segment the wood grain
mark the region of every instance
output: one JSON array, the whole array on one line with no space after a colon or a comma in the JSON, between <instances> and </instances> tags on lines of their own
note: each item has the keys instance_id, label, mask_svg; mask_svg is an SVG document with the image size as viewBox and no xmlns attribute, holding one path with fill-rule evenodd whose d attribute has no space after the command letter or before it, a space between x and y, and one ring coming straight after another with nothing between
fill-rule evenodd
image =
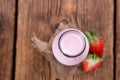
<instances>
[{"instance_id":1,"label":"wood grain","mask_svg":"<svg viewBox=\"0 0 120 80\"><path fill-rule=\"evenodd\" d=\"M79 78L82 78L82 80L107 80L105 79L109 80L113 80L113 0L85 0L85 8L84 19L82 23L83 23L83 31L90 30L90 29L94 29L101 33L102 38L103 37L105 44L105 50L106 56L105 61L104 61L102 66L96 70L92 72L88 73L80 74L75 76L75 80ZM77 3L80 3L80 0L78 0L79 2ZM77 18L79 18L78 16Z\"/></svg>"},{"instance_id":2,"label":"wood grain","mask_svg":"<svg viewBox=\"0 0 120 80\"><path fill-rule=\"evenodd\" d=\"M116 42L115 40L116 44L116 47L115 45L116 54L115 52L116 56L116 80L120 80L120 75L119 77L120 73L120 35L119 37L120 31L120 13L119 15L120 11L120 4L119 6L120 1L118 0L117 0L117 4L115 5L117 5L116 10L117 10L116 17L116 40L115 38Z\"/></svg>"},{"instance_id":3,"label":"wood grain","mask_svg":"<svg viewBox=\"0 0 120 80\"><path fill-rule=\"evenodd\" d=\"M12 80L12 71L13 63L12 65L13 61L13 46L14 30L14 26L15 10L15 0L0 0L0 80Z\"/></svg>"},{"instance_id":4,"label":"wood grain","mask_svg":"<svg viewBox=\"0 0 120 80\"><path fill-rule=\"evenodd\" d=\"M107 55L102 67L92 72L88 73L82 73L76 74L73 76L68 77L66 80L81 80L79 79L86 80L104 80L107 78L108 80L112 80L113 78L113 0L19 0L19 4L18 11L19 9L18 22L18 32L17 45L16 64L16 75L15 79L18 80L55 80L56 76L54 71L47 60L43 57L32 47L31 42L32 33L35 32L40 39L47 42L50 38L54 31L54 26L52 26L62 18L69 19L73 14L73 19L75 20L75 24L77 25L80 30L85 31L90 29L93 28L100 32L105 42L105 52Z\"/></svg>"},{"instance_id":5,"label":"wood grain","mask_svg":"<svg viewBox=\"0 0 120 80\"><path fill-rule=\"evenodd\" d=\"M54 74L55 75L50 66L49 62L43 57L35 50L34 49L31 44L32 33L35 32L39 38L45 41L48 41L50 37L51 32L52 34L50 27L48 25L50 18L54 13L55 15L55 10L53 13L52 9L57 10L56 7L54 7L56 3L56 1L46 0L18 0L19 4L18 11L19 9L18 22L18 33L17 46L16 63L16 75L15 79L18 80L46 80L50 79L54 80L55 78Z\"/></svg>"}]
</instances>

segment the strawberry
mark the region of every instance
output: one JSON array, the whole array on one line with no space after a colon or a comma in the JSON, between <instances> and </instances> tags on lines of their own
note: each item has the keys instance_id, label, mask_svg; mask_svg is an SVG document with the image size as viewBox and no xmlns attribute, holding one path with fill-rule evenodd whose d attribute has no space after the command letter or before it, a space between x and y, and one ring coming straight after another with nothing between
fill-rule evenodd
<instances>
[{"instance_id":1,"label":"strawberry","mask_svg":"<svg viewBox=\"0 0 120 80\"><path fill-rule=\"evenodd\" d=\"M83 68L84 72L89 72L99 67L102 63L103 59L99 57L95 54L89 54L87 57L82 63Z\"/></svg>"},{"instance_id":2,"label":"strawberry","mask_svg":"<svg viewBox=\"0 0 120 80\"><path fill-rule=\"evenodd\" d=\"M104 44L103 40L100 36L98 32L97 34L96 31L92 30L90 31L85 33L88 39L90 44L90 48L89 52L92 53L96 53L96 55L100 56L98 57L103 57Z\"/></svg>"}]
</instances>

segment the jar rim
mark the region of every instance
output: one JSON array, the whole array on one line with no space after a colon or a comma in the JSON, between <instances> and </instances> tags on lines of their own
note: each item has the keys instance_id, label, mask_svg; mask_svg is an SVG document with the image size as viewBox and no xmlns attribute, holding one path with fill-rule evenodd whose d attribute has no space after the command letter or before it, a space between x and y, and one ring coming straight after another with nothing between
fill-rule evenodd
<instances>
[{"instance_id":1,"label":"jar rim","mask_svg":"<svg viewBox=\"0 0 120 80\"><path fill-rule=\"evenodd\" d=\"M69 31L64 31L66 32L62 33L58 41L58 45L59 49L63 55L65 55L67 57L72 58L80 56L85 50L86 48L86 41L84 37L79 31L73 30L67 30ZM69 32L75 32L80 33L78 35L81 39L83 43L83 48L78 54L74 55L69 55L63 52L63 50L61 48L60 44L61 40L66 33L68 33Z\"/></svg>"}]
</instances>

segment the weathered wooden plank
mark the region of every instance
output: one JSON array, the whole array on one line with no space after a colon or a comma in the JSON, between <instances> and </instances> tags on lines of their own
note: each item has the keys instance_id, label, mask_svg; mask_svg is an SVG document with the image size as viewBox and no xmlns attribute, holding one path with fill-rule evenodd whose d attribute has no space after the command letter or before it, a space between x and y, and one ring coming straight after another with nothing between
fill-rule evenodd
<instances>
[{"instance_id":1,"label":"weathered wooden plank","mask_svg":"<svg viewBox=\"0 0 120 80\"><path fill-rule=\"evenodd\" d=\"M84 31L92 29L92 28L96 30L101 33L102 36L104 40L105 44L105 49L106 57L104 62L102 66L96 70L92 72L88 73L79 74L74 77L76 79L81 78L79 79L86 80L107 80L105 79L109 80L113 80L113 0L84 0L85 2L85 11L84 15L85 15L84 19L82 23L83 23L83 28L82 28ZM80 0L77 1L79 1L78 4L80 3Z\"/></svg>"},{"instance_id":2,"label":"weathered wooden plank","mask_svg":"<svg viewBox=\"0 0 120 80\"><path fill-rule=\"evenodd\" d=\"M12 65L13 61L13 46L14 30L14 26L15 10L15 0L0 0L0 80L12 80L12 67L13 63Z\"/></svg>"},{"instance_id":3,"label":"weathered wooden plank","mask_svg":"<svg viewBox=\"0 0 120 80\"><path fill-rule=\"evenodd\" d=\"M45 59L38 53L32 48L30 40L32 36L32 32L35 32L39 38L45 41L48 41L54 30L52 24L50 24L51 22L55 23L59 16L60 17L70 18L71 14L73 15L73 19L75 20L75 24L79 27L78 28L84 31L88 30L92 28L96 29L97 31L101 33L105 42L106 50L105 48L105 53L107 53L107 56L104 63L101 68L89 73L76 74L75 76L71 76L66 79L67 80L77 80L81 79L86 80L95 80L93 79L99 80L103 80L107 79L112 80L113 78L113 1L111 0L63 0L28 0L22 1L24 0L19 0L19 6L18 25L18 37L17 42L16 69L16 75L15 79L18 80L55 80L55 74L53 70L50 66L48 61ZM109 37L109 42L108 40Z\"/></svg>"},{"instance_id":4,"label":"weathered wooden plank","mask_svg":"<svg viewBox=\"0 0 120 80\"><path fill-rule=\"evenodd\" d=\"M51 76L55 74L54 73L51 68L50 65L47 60L43 57L32 47L31 42L32 33L35 32L39 38L45 41L48 41L49 37L50 39L51 30L47 23L50 19L50 17L54 14L55 14L55 11L53 12L52 8L56 10L54 6L55 2L54 0L19 0L18 2L19 6L18 8L19 12L18 19L18 33L17 46L16 63L16 75L15 79L18 80L44 80L55 79L55 76Z\"/></svg>"},{"instance_id":5,"label":"weathered wooden plank","mask_svg":"<svg viewBox=\"0 0 120 80\"><path fill-rule=\"evenodd\" d=\"M120 4L119 6L120 2L119 0L117 0L116 4L117 2L116 6L117 4L116 9L117 10L116 17L116 40L115 38L116 42L115 40L116 44L115 48L117 49L115 49L116 51L115 55L116 53L116 80L120 80L120 35L119 37L120 31Z\"/></svg>"}]
</instances>

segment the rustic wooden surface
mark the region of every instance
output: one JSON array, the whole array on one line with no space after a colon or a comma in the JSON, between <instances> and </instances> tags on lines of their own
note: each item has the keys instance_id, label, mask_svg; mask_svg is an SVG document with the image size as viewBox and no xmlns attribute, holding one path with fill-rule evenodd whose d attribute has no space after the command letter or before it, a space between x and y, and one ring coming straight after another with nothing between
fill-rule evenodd
<instances>
[{"instance_id":1,"label":"rustic wooden surface","mask_svg":"<svg viewBox=\"0 0 120 80\"><path fill-rule=\"evenodd\" d=\"M18 34L17 45L16 62L16 74L15 79L18 80L44 80L51 79L55 76L52 77L52 71L49 63L36 51L32 48L31 41L32 34L33 32L37 33L37 36L43 40L48 41L49 38L51 33L50 28L47 24L44 24L44 22L47 22L46 17L46 10L47 12L49 8L45 8L48 7L48 3L44 0L25 0L19 0L18 8L19 12L18 19ZM43 8L43 4L45 5ZM22 7L21 5L22 3ZM43 2L44 1L44 4Z\"/></svg>"},{"instance_id":2,"label":"rustic wooden surface","mask_svg":"<svg viewBox=\"0 0 120 80\"><path fill-rule=\"evenodd\" d=\"M15 0L0 0L0 80L11 80L12 78L12 68L13 64L12 66L13 60L13 44L14 40L13 42L14 34L14 22L15 14L14 16L15 10Z\"/></svg>"},{"instance_id":3,"label":"rustic wooden surface","mask_svg":"<svg viewBox=\"0 0 120 80\"><path fill-rule=\"evenodd\" d=\"M78 79L87 80L105 80L106 78L109 80L113 80L113 0L65 0L28 0L22 1L24 0L19 0L19 4L18 11L19 9L18 22L18 36L17 40L16 67L16 75L15 79L18 80L55 80L56 78L55 74L48 61L43 58L39 53L32 48L30 39L31 39L33 31L34 32L35 32L39 38L45 41L48 41L50 37L53 33L53 26L50 25L53 20L53 24L55 20L55 18L61 17L61 16L66 18L67 20L72 14L76 24L80 30L85 31L90 29L93 28L100 32L103 37L105 44L106 47L105 52L107 56L104 63L103 63L102 67L92 72L85 74L75 74L74 76L68 77L68 80L80 80ZM109 42L108 40L109 37Z\"/></svg>"},{"instance_id":4,"label":"rustic wooden surface","mask_svg":"<svg viewBox=\"0 0 120 80\"><path fill-rule=\"evenodd\" d=\"M120 76L119 78L120 72L120 64L119 66L120 60L120 54L119 56L120 48L120 41L119 43L120 38L119 33L120 35L120 16L119 18L120 14L119 0L117 0L117 7L116 26L113 25L116 23L113 23L114 17L114 0L18 0L18 7L16 10L18 10L18 24L14 25L16 23L15 18L17 15L15 15L15 8L17 3L17 1L13 0L0 0L0 80L14 80L12 79L19 80L56 80L56 75L54 70L53 67L51 67L49 62L36 51L32 46L31 42L31 38L34 32L36 33L37 37L44 41L48 42L55 29L53 25L63 18L67 19L71 19L70 18L72 14L74 20L75 20L74 24L78 27L78 29L82 30L83 32L91 29L91 28L95 29L99 32L100 32L104 40L105 44L105 49L106 57L104 62L102 66L94 71L89 73L79 73L72 76L68 76L65 80L114 80L114 78L116 76L116 80L120 80ZM15 33L13 28L17 27L17 45L14 41ZM115 75L114 77L114 58L114 54L116 54L116 71L115 71L117 75ZM116 40L116 49L114 46L114 40ZM114 35L114 31L116 31L115 33L117 34L115 38ZM15 46L16 44L16 53L14 52ZM16 58L12 55L16 54ZM13 73L15 68L15 76ZM116 30L113 30L114 28L115 27ZM15 64L12 62L16 62ZM117 51L112 51L115 50Z\"/></svg>"},{"instance_id":5,"label":"rustic wooden surface","mask_svg":"<svg viewBox=\"0 0 120 80\"><path fill-rule=\"evenodd\" d=\"M97 30L99 32L100 32L104 40L105 44L105 52L103 53L106 53L106 58L101 68L92 73L92 71L86 79L86 75L85 78L83 80L87 79L90 80L107 80L105 79L109 80L113 80L113 0L86 0L86 18L85 16L86 21L84 22L86 22L86 26L84 29L86 30L86 27L89 29L93 28ZM102 74L100 75L97 74Z\"/></svg>"},{"instance_id":6,"label":"rustic wooden surface","mask_svg":"<svg viewBox=\"0 0 120 80\"><path fill-rule=\"evenodd\" d=\"M120 4L119 6L120 1L118 0L117 0L117 4L116 9L117 7L116 11L117 9L116 22L116 40L115 38L116 42L115 40L116 44L116 48L115 46L116 54L116 80L120 80L120 75L119 77L120 73L120 34L119 36L120 32Z\"/></svg>"},{"instance_id":7,"label":"rustic wooden surface","mask_svg":"<svg viewBox=\"0 0 120 80\"><path fill-rule=\"evenodd\" d=\"M97 69L97 70L87 74L85 73L86 74L81 74L77 75L77 76L74 80L80 79L82 78L84 80L107 80L105 79L109 80L113 80L113 1L111 0L85 0L84 5L85 3L85 13L82 14L84 14L84 18L82 19L84 19L82 23L84 23L83 26L83 30L90 30L91 28L95 29L99 32L100 32L103 37L105 44L105 52L107 55L107 56L101 68ZM79 1L81 0L77 0ZM109 37L109 41L108 39ZM98 75L99 74L101 75Z\"/></svg>"}]
</instances>

